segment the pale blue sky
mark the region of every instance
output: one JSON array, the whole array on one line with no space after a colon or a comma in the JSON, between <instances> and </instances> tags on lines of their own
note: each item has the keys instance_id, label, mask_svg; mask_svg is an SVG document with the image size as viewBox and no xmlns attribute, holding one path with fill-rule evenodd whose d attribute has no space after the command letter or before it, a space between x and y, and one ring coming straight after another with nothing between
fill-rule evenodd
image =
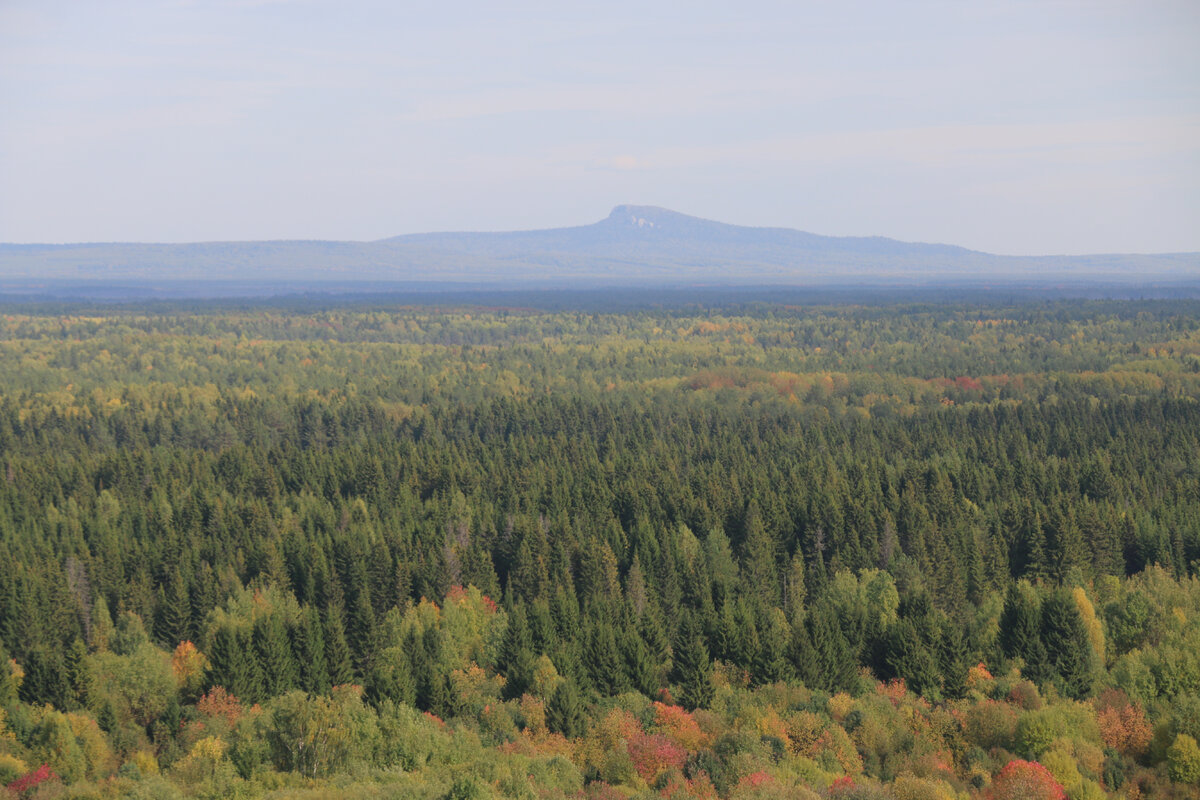
<instances>
[{"instance_id":1,"label":"pale blue sky","mask_svg":"<svg viewBox=\"0 0 1200 800\"><path fill-rule=\"evenodd\" d=\"M785 226L831 235L880 235L1016 254L1200 250L1200 2L1193 0L973 2L623 2L430 3L215 0L0 0L0 241L175 241L290 238L369 239L420 231L522 229L591 223L619 203L649 204L734 223Z\"/></svg>"}]
</instances>

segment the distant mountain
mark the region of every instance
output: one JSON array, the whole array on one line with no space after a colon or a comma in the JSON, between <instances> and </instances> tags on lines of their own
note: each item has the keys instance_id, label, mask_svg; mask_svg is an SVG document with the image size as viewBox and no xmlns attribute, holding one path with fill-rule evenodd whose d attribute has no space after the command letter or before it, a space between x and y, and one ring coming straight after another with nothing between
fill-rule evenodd
<instances>
[{"instance_id":1,"label":"distant mountain","mask_svg":"<svg viewBox=\"0 0 1200 800\"><path fill-rule=\"evenodd\" d=\"M438 283L550 288L618 285L759 284L802 285L869 282L1098 281L1130 283L1200 281L1200 254L1014 257L994 255L943 244L908 243L880 237L828 237L791 229L746 227L710 221L655 207L620 205L600 222L576 227L516 232L414 234L370 242L293 241L137 244L0 245L0 287L35 291L39 285L61 282L98 283L220 282L286 289L299 283L324 285Z\"/></svg>"}]
</instances>

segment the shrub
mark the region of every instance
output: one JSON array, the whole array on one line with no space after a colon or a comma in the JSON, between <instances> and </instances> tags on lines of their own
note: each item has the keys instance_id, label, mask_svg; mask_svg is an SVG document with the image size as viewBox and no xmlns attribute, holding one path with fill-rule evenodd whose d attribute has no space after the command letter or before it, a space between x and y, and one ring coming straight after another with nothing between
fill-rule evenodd
<instances>
[{"instance_id":1,"label":"shrub","mask_svg":"<svg viewBox=\"0 0 1200 800\"><path fill-rule=\"evenodd\" d=\"M906 775L896 778L891 787L895 800L956 800L956 795L952 787L944 781L934 779L920 778L910 775Z\"/></svg>"},{"instance_id":2,"label":"shrub","mask_svg":"<svg viewBox=\"0 0 1200 800\"><path fill-rule=\"evenodd\" d=\"M1018 714L1013 706L988 699L973 705L966 712L965 725L967 741L984 749L999 748L1011 748L1017 730Z\"/></svg>"},{"instance_id":3,"label":"shrub","mask_svg":"<svg viewBox=\"0 0 1200 800\"><path fill-rule=\"evenodd\" d=\"M1021 680L1012 687L1008 695L1007 701L1024 710L1032 711L1041 709L1044 704L1036 685L1029 680Z\"/></svg>"},{"instance_id":4,"label":"shrub","mask_svg":"<svg viewBox=\"0 0 1200 800\"><path fill-rule=\"evenodd\" d=\"M49 765L44 763L37 769L26 774L7 784L6 789L14 795L19 795L45 783L60 780L58 776L50 769Z\"/></svg>"},{"instance_id":5,"label":"shrub","mask_svg":"<svg viewBox=\"0 0 1200 800\"><path fill-rule=\"evenodd\" d=\"M10 754L0 754L0 785L8 785L27 772L28 768L24 761Z\"/></svg>"}]
</instances>

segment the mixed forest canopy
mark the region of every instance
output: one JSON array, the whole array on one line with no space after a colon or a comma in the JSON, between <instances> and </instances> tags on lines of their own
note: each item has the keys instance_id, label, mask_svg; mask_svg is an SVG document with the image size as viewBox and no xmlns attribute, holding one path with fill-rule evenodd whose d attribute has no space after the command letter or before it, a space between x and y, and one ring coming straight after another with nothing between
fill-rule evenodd
<instances>
[{"instance_id":1,"label":"mixed forest canopy","mask_svg":"<svg viewBox=\"0 0 1200 800\"><path fill-rule=\"evenodd\" d=\"M238 307L8 308L0 324L0 778L17 797L58 790L77 796L756 797L960 798L1197 796L1200 766L1200 301L1061 301L995 305L696 306L615 312L474 307Z\"/></svg>"}]
</instances>

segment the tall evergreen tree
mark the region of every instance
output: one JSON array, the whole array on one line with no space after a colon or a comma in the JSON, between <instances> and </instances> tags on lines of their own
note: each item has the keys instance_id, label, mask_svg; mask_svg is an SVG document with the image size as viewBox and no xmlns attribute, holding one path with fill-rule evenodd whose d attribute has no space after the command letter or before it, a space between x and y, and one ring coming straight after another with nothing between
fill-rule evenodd
<instances>
[{"instance_id":1,"label":"tall evergreen tree","mask_svg":"<svg viewBox=\"0 0 1200 800\"><path fill-rule=\"evenodd\" d=\"M519 698L532 687L535 656L532 650L532 639L524 606L517 603L508 615L508 624L502 644L499 658L498 669L505 676L504 695L506 699Z\"/></svg>"},{"instance_id":2,"label":"tall evergreen tree","mask_svg":"<svg viewBox=\"0 0 1200 800\"><path fill-rule=\"evenodd\" d=\"M325 613L325 625L324 636L326 663L329 680L334 687L354 683L355 676L351 653L347 644L344 627L339 609L332 605Z\"/></svg>"},{"instance_id":3,"label":"tall evergreen tree","mask_svg":"<svg viewBox=\"0 0 1200 800\"><path fill-rule=\"evenodd\" d=\"M1090 695L1094 684L1096 667L1093 653L1082 618L1072 596L1066 590L1058 590L1051 594L1041 605L1040 633L1048 658L1050 670L1066 695L1076 699L1083 699Z\"/></svg>"},{"instance_id":4,"label":"tall evergreen tree","mask_svg":"<svg viewBox=\"0 0 1200 800\"><path fill-rule=\"evenodd\" d=\"M292 651L287 631L280 614L269 614L260 618L255 624L252 635L254 650L261 671L263 687L267 697L276 697L299 686L299 673Z\"/></svg>"},{"instance_id":5,"label":"tall evergreen tree","mask_svg":"<svg viewBox=\"0 0 1200 800\"><path fill-rule=\"evenodd\" d=\"M325 650L325 636L319 613L309 605L302 613L298 624L292 631L292 649L294 658L298 668L300 686L310 693L321 694L327 693L331 686L327 665Z\"/></svg>"},{"instance_id":6,"label":"tall evergreen tree","mask_svg":"<svg viewBox=\"0 0 1200 800\"><path fill-rule=\"evenodd\" d=\"M220 686L243 701L256 702L263 698L262 678L249 633L240 633L227 624L216 629L207 652L209 663L209 685Z\"/></svg>"},{"instance_id":7,"label":"tall evergreen tree","mask_svg":"<svg viewBox=\"0 0 1200 800\"><path fill-rule=\"evenodd\" d=\"M551 731L562 734L570 740L583 735L586 722L586 713L577 690L571 681L563 680L555 688L546 705L546 724Z\"/></svg>"},{"instance_id":8,"label":"tall evergreen tree","mask_svg":"<svg viewBox=\"0 0 1200 800\"><path fill-rule=\"evenodd\" d=\"M1050 677L1047 655L1041 636L1041 614L1036 595L1028 584L1021 583L1010 586L1000 621L1000 643L1006 658L1022 658L1025 663L1023 672L1026 677L1036 682L1040 682Z\"/></svg>"},{"instance_id":9,"label":"tall evergreen tree","mask_svg":"<svg viewBox=\"0 0 1200 800\"><path fill-rule=\"evenodd\" d=\"M681 621L674 649L672 678L679 688L678 702L691 709L706 707L711 703L714 695L714 688L712 682L712 662L697 623L691 613L685 611L681 616Z\"/></svg>"}]
</instances>

